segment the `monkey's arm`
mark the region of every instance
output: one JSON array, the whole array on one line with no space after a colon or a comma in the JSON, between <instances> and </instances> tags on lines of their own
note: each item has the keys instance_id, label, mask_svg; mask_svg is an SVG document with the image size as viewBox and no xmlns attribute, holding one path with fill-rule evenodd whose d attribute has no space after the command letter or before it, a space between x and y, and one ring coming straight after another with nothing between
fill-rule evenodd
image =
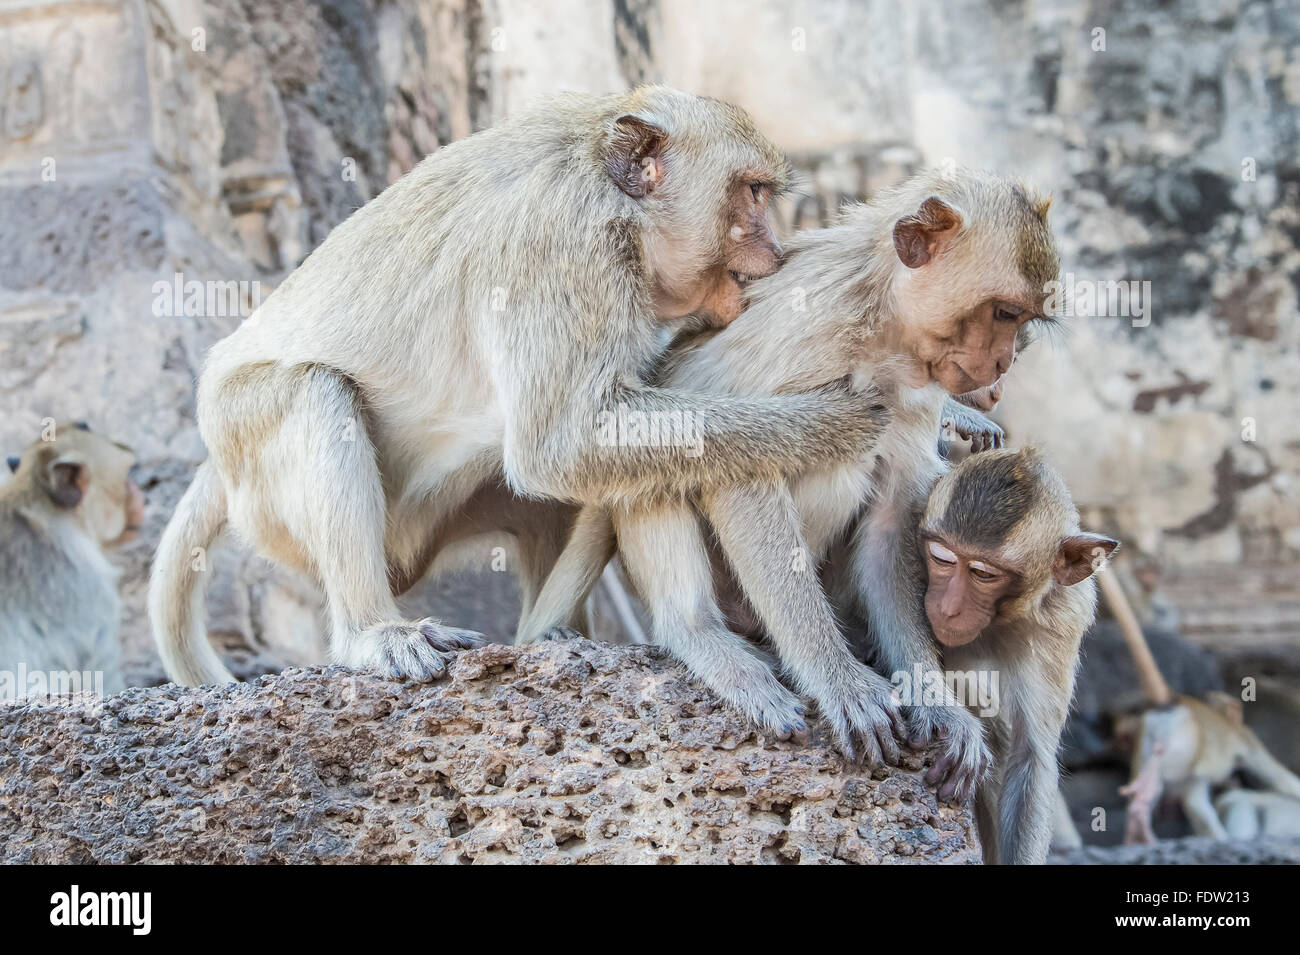
<instances>
[{"instance_id":1,"label":"monkey's arm","mask_svg":"<svg viewBox=\"0 0 1300 955\"><path fill-rule=\"evenodd\" d=\"M899 672L933 673L942 670L937 645L924 612L925 570L921 564L916 536L920 513L934 475L919 475L916 484L908 490L883 491L877 503L858 522L843 554L832 567L832 583L838 602L855 608L866 619L878 669L888 677ZM940 798L966 801L992 761L980 722L945 685L943 705L905 704L910 744L917 747L942 739L940 755L926 777L928 783L939 785Z\"/></svg>"},{"instance_id":2,"label":"monkey's arm","mask_svg":"<svg viewBox=\"0 0 1300 955\"><path fill-rule=\"evenodd\" d=\"M945 441L966 440L971 441L971 452L976 453L987 450L1003 448L1005 444L1004 430L981 412L957 401L951 397L945 397L941 421L941 434Z\"/></svg>"},{"instance_id":3,"label":"monkey's arm","mask_svg":"<svg viewBox=\"0 0 1300 955\"><path fill-rule=\"evenodd\" d=\"M722 699L767 732L781 739L806 730L800 700L778 681L769 664L743 638L729 630L717 603L713 567L697 513L684 503L671 502L658 507L615 512L620 556L631 580L650 611L654 642L685 664L693 676L703 682Z\"/></svg>"},{"instance_id":4,"label":"monkey's arm","mask_svg":"<svg viewBox=\"0 0 1300 955\"><path fill-rule=\"evenodd\" d=\"M998 809L999 863L1019 865L1044 863L1050 848L1055 806L1059 785L1058 746L1068 707L1068 691L1064 700L1055 690L1062 676L1043 673L1031 663L1021 672L1013 673L1014 686L1004 699L1009 725L1005 763L1000 769L1001 787Z\"/></svg>"},{"instance_id":5,"label":"monkey's arm","mask_svg":"<svg viewBox=\"0 0 1300 955\"><path fill-rule=\"evenodd\" d=\"M1241 765L1248 775L1269 788L1292 797L1300 798L1300 779L1269 753L1258 739L1251 732L1250 737L1251 744L1241 759Z\"/></svg>"},{"instance_id":6,"label":"monkey's arm","mask_svg":"<svg viewBox=\"0 0 1300 955\"><path fill-rule=\"evenodd\" d=\"M902 732L902 722L891 683L853 657L836 621L819 576L817 564L804 539L800 518L786 482L775 481L715 489L701 499L701 508L713 526L722 549L751 605L756 609L779 654L783 667L800 690L813 698L834 731L838 744L851 759L860 751L868 764L896 763L899 753L894 731Z\"/></svg>"},{"instance_id":7,"label":"monkey's arm","mask_svg":"<svg viewBox=\"0 0 1300 955\"><path fill-rule=\"evenodd\" d=\"M576 384L563 396L550 396L550 402L525 393L517 382L509 386L507 403L515 413L507 416L504 456L506 473L513 486L526 492L605 506L690 497L706 487L744 484L757 479L787 476L821 464L858 457L874 443L890 416L877 390L853 392L841 381L810 392L777 396L742 397L626 385L601 390Z\"/></svg>"}]
</instances>

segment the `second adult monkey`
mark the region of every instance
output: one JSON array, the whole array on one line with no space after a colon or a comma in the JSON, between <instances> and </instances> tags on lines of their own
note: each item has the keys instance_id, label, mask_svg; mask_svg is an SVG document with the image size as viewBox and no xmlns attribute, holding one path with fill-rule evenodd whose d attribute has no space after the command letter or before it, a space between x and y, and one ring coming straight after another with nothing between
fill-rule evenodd
<instances>
[{"instance_id":1,"label":"second adult monkey","mask_svg":"<svg viewBox=\"0 0 1300 955\"><path fill-rule=\"evenodd\" d=\"M198 422L209 455L160 541L149 594L154 635L170 677L193 684L232 679L206 640L199 555L228 523L260 552L315 576L325 589L332 624L331 657L338 662L424 679L443 674L451 653L480 639L432 619L401 620L392 591L422 574L440 527L479 487L501 475L517 493L607 506L695 492L705 485L779 476L860 453L878 431L880 410L839 384L798 395L724 398L646 388L639 378L663 351L673 326L692 314L722 325L740 313L743 284L777 269L781 252L768 226L767 203L787 182L785 160L737 107L653 86L614 96L569 95L438 151L340 225L242 326L210 352L198 387ZM600 413L621 408L654 416L708 417L712 424L702 455L683 447L604 446L597 423Z\"/></svg>"},{"instance_id":2,"label":"second adult monkey","mask_svg":"<svg viewBox=\"0 0 1300 955\"><path fill-rule=\"evenodd\" d=\"M706 487L699 503L742 594L751 603L795 688L815 699L846 753L862 752L872 763L890 759L897 750L893 732L896 707L888 681L852 658L817 575L822 560L859 514L857 540L843 575L869 612L874 641L885 672L938 669L938 653L915 591L916 560L899 557L911 514L946 468L935 447L948 397L993 386L1009 368L1028 323L1041 318L1046 286L1058 273L1057 253L1046 223L1047 204L1012 180L970 170L924 173L848 211L837 226L796 235L782 271L750 287L751 305L738 323L672 355L662 383L727 399L798 392L850 375L881 389L892 416L877 444L855 459L813 467L788 484L778 476ZM567 549L521 630L521 640L536 639L571 616L608 556L606 525L615 524L624 565L650 607L656 638L724 699L777 734L799 730L801 707L723 617L713 582L715 567L695 513L676 501L655 506L583 512ZM953 704L910 708L908 738L918 744L940 737L946 762L963 788L981 775L989 757L977 718ZM705 419L705 446L715 417Z\"/></svg>"}]
</instances>

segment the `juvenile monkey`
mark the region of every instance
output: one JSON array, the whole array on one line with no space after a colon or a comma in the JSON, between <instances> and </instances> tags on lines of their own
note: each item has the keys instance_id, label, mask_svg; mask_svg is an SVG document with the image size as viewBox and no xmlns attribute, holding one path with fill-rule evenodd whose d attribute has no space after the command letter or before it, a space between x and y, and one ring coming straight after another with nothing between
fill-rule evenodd
<instances>
[{"instance_id":1,"label":"juvenile monkey","mask_svg":"<svg viewBox=\"0 0 1300 955\"><path fill-rule=\"evenodd\" d=\"M134 538L144 519L143 495L127 475L136 461L130 449L90 430L83 424L66 423L53 426L50 440L38 440L18 456L7 459L13 477L0 487L0 667L14 682L21 663L28 672L103 673L103 690L109 694L123 689L118 636L120 605L116 584L118 574L105 553ZM27 688L14 684L20 696Z\"/></svg>"},{"instance_id":2,"label":"juvenile monkey","mask_svg":"<svg viewBox=\"0 0 1300 955\"><path fill-rule=\"evenodd\" d=\"M987 720L995 760L991 776L975 788L977 820L986 863L1040 864L1048 853L1059 796L1057 750L1073 691L1080 641L1095 617L1096 587L1091 576L1118 547L1118 541L1079 530L1077 511L1061 478L1033 449L990 451L967 459L937 481L924 506L911 552L922 565L924 612L942 649L943 670L965 674L996 673L998 697ZM940 797L967 798L972 781L950 777L945 753L932 769L927 781L941 782Z\"/></svg>"},{"instance_id":3,"label":"juvenile monkey","mask_svg":"<svg viewBox=\"0 0 1300 955\"><path fill-rule=\"evenodd\" d=\"M740 313L745 283L776 270L782 253L768 225L767 204L787 183L787 163L737 107L665 88L651 87L612 96L567 95L437 151L340 225L237 331L211 349L198 386L198 422L209 454L159 543L149 597L155 637L169 676L192 684L232 679L206 640L198 553L210 546L227 522L262 553L314 575L325 589L332 623L331 656L337 662L428 680L443 673L452 652L479 642L479 635L432 620L401 620L393 595L425 572L446 524L479 489L501 478L515 494L607 506L683 496L711 483L769 479L861 453L880 428L880 408L827 378L798 394L720 397L646 387L639 379L665 349L672 330L692 315L722 326ZM600 415L626 412L710 422L702 449L604 443Z\"/></svg>"},{"instance_id":4,"label":"juvenile monkey","mask_svg":"<svg viewBox=\"0 0 1300 955\"><path fill-rule=\"evenodd\" d=\"M846 752L876 764L896 756L897 707L888 682L852 657L817 576L821 561L857 515L860 541L845 577L868 612L882 664L890 671L938 667L938 654L920 603L913 602L915 561L897 557L909 515L945 468L935 441L950 396L993 386L1008 370L1030 322L1042 318L1046 284L1057 275L1058 259L1046 221L1047 204L1011 180L968 170L925 173L846 212L839 225L796 235L781 271L748 287L750 304L741 320L671 354L662 375L664 386L726 397L800 392L849 375L880 390L891 417L877 443L851 461L818 466L791 481L766 478L704 487L698 502L740 590L751 604L796 689L814 699ZM696 513L682 503L668 502L652 508L583 509L570 542L521 629L521 643L539 639L573 614L611 552L610 527L615 528L624 566L650 608L655 638L722 698L775 735L797 733L804 727L800 703L732 628L719 608L709 553ZM980 774L987 756L978 719L955 704L910 708L908 738L917 745L942 736L952 776L968 787Z\"/></svg>"}]
</instances>

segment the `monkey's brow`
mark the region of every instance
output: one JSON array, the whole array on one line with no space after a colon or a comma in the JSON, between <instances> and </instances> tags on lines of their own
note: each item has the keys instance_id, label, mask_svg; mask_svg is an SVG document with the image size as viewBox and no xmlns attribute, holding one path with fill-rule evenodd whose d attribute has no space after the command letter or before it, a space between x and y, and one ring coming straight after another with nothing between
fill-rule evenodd
<instances>
[{"instance_id":1,"label":"monkey's brow","mask_svg":"<svg viewBox=\"0 0 1300 955\"><path fill-rule=\"evenodd\" d=\"M941 531L929 530L923 530L920 535L922 540L926 542L932 541L942 544L949 549L958 552L969 561L978 561L1004 573L1020 573L1015 569L1008 566L996 558L996 553L993 555L981 548L973 546L963 541L960 537L944 535Z\"/></svg>"}]
</instances>

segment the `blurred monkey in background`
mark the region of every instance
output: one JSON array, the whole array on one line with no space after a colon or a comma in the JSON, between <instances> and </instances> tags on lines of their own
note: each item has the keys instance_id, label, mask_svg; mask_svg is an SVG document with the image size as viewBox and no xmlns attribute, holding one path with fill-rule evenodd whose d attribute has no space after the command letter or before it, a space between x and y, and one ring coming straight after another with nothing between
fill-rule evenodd
<instances>
[{"instance_id":1,"label":"blurred monkey in background","mask_svg":"<svg viewBox=\"0 0 1300 955\"><path fill-rule=\"evenodd\" d=\"M1300 779L1268 752L1255 734L1244 724L1240 700L1217 692L1207 701L1179 695L1140 714L1129 782L1119 790L1129 801L1125 839L1128 844L1156 841L1151 816L1163 794L1177 798L1195 835L1222 840L1234 836L1247 837L1300 826ZM1215 800L1214 790L1229 785L1238 771L1260 790L1231 790Z\"/></svg>"},{"instance_id":2,"label":"blurred monkey in background","mask_svg":"<svg viewBox=\"0 0 1300 955\"><path fill-rule=\"evenodd\" d=\"M113 693L123 688L118 637L121 609L116 585L118 574L105 555L117 546L134 539L144 519L144 500L139 488L128 475L136 460L129 448L89 430L83 423L52 424L47 435L7 462L14 476L0 488L0 673L9 673L17 696L25 695L28 687L16 685L20 667L49 681L53 674L102 674L102 692Z\"/></svg>"}]
</instances>

